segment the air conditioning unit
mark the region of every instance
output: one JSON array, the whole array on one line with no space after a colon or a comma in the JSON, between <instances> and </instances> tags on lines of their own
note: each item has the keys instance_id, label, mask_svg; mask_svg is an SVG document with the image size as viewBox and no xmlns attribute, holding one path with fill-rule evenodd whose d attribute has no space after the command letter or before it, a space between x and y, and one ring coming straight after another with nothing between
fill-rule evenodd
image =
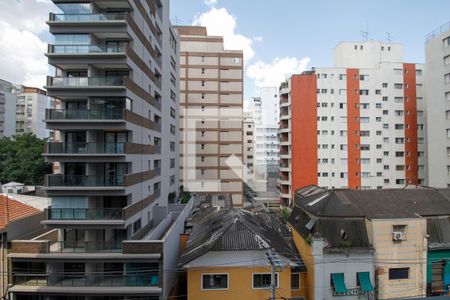
<instances>
[{"instance_id":1,"label":"air conditioning unit","mask_svg":"<svg viewBox=\"0 0 450 300\"><path fill-rule=\"evenodd\" d=\"M398 231L394 231L393 234L393 240L396 241L403 241L405 238L404 232Z\"/></svg>"}]
</instances>

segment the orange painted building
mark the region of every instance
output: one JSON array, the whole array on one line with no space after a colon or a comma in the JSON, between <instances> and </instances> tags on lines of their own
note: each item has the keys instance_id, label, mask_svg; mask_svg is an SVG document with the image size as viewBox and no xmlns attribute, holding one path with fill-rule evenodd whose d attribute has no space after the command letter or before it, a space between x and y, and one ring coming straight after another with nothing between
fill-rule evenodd
<instances>
[{"instance_id":1,"label":"orange painted building","mask_svg":"<svg viewBox=\"0 0 450 300\"><path fill-rule=\"evenodd\" d=\"M293 194L300 188L310 185L315 185L330 188L372 189L391 188L403 188L408 185L423 184L425 176L424 117L424 105L422 95L422 74L423 66L418 64L407 64L403 62L403 46L399 44L370 41L366 42L341 42L334 50L334 68L318 68L293 76L280 86L280 176L279 183L281 204L292 205Z\"/></svg>"}]
</instances>

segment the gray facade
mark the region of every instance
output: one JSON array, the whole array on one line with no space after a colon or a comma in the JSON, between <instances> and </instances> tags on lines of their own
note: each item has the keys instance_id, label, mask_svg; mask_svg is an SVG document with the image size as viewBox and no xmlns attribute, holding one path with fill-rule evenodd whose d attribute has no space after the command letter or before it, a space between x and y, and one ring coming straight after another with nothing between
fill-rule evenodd
<instances>
[{"instance_id":1,"label":"gray facade","mask_svg":"<svg viewBox=\"0 0 450 300\"><path fill-rule=\"evenodd\" d=\"M15 135L15 117L16 95L12 93L13 85L6 81L0 79L0 138L5 137L10 137Z\"/></svg>"},{"instance_id":2,"label":"gray facade","mask_svg":"<svg viewBox=\"0 0 450 300\"><path fill-rule=\"evenodd\" d=\"M165 281L164 269L170 262L164 260L164 237L179 214L171 212L169 202L175 200L179 192L178 184L179 64L179 40L169 21L169 0L139 1L135 0L79 1L53 0L63 13L51 14L48 23L51 32L55 37L55 44L49 46L46 54L50 65L55 68L55 75L47 78L46 88L48 96L56 98L56 108L45 111L46 128L55 132L53 140L48 143L44 155L53 165L54 173L45 178L45 191L51 202L44 223L49 231L24 244L42 245L32 250L33 259L21 252L21 243L17 242L12 258L12 274L16 283L11 289L14 299L29 299L30 295L46 299L76 299L105 299L112 294L119 299L162 299L166 297L172 283Z\"/></svg>"},{"instance_id":3,"label":"gray facade","mask_svg":"<svg viewBox=\"0 0 450 300\"><path fill-rule=\"evenodd\" d=\"M450 23L442 26L428 35L425 44L425 85L427 120L427 131L426 135L427 155L427 180L426 185L433 187L447 187L450 183L450 145L449 141L450 133Z\"/></svg>"}]
</instances>

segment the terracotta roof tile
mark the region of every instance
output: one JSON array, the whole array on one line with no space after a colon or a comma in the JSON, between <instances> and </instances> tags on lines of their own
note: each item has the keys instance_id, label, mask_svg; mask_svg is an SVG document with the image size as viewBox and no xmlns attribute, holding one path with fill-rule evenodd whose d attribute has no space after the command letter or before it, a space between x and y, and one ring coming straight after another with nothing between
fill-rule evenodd
<instances>
[{"instance_id":1,"label":"terracotta roof tile","mask_svg":"<svg viewBox=\"0 0 450 300\"><path fill-rule=\"evenodd\" d=\"M15 200L13 200L5 196L0 195L0 229L4 229L10 222L29 216L36 214L41 212L41 211L33 207L27 205Z\"/></svg>"}]
</instances>

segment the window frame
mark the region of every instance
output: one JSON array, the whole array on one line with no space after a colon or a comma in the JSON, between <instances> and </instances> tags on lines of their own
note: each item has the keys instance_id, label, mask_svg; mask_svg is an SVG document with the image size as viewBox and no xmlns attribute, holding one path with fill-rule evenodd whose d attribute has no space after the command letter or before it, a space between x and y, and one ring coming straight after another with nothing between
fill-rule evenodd
<instances>
[{"instance_id":1,"label":"window frame","mask_svg":"<svg viewBox=\"0 0 450 300\"><path fill-rule=\"evenodd\" d=\"M296 291L302 290L301 289L301 273L299 272L292 272L291 275L291 290ZM298 276L298 288L293 288L292 283L292 278L293 274L294 276Z\"/></svg>"},{"instance_id":2,"label":"window frame","mask_svg":"<svg viewBox=\"0 0 450 300\"><path fill-rule=\"evenodd\" d=\"M401 268L389 268L388 271L388 280L402 280L409 279L410 277L410 268L408 267L403 267ZM407 270L407 277L403 278L392 278L391 274L391 270Z\"/></svg>"},{"instance_id":3,"label":"window frame","mask_svg":"<svg viewBox=\"0 0 450 300\"><path fill-rule=\"evenodd\" d=\"M254 276L257 275L273 275L269 272L254 272L256 273L252 273L252 289L260 290L269 288L272 286L266 287L255 287L254 284ZM276 272L275 275L276 285L276 289L280 288L279 287L279 279L280 277L278 272Z\"/></svg>"},{"instance_id":4,"label":"window frame","mask_svg":"<svg viewBox=\"0 0 450 300\"><path fill-rule=\"evenodd\" d=\"M201 273L200 276L200 286L202 291L210 291L225 290L229 290L229 280L230 278L229 273ZM206 275L226 275L227 281L227 287L225 288L203 288L203 276L205 276Z\"/></svg>"}]
</instances>

